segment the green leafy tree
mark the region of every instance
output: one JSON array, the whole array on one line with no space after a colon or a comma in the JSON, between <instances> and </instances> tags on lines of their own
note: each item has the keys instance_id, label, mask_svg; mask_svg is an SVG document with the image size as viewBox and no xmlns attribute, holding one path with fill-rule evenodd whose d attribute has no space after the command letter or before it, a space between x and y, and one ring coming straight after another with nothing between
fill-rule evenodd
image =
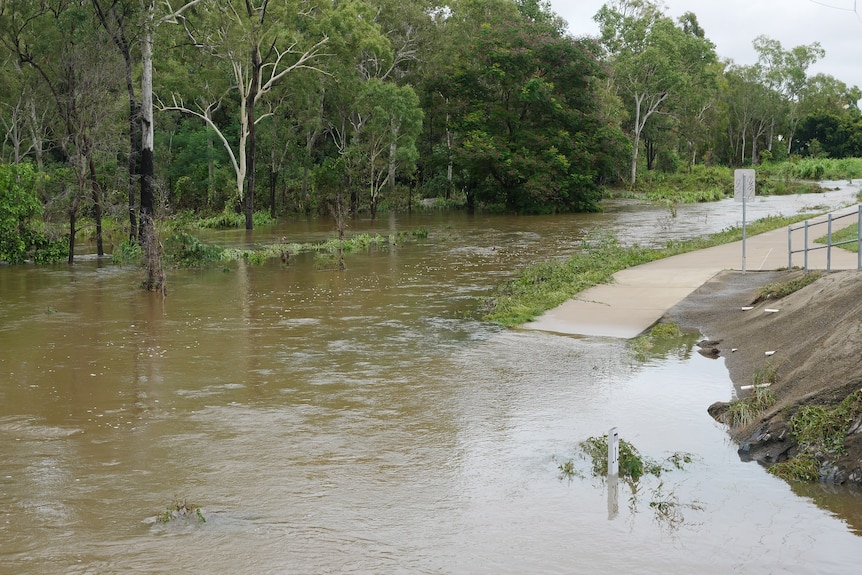
<instances>
[{"instance_id":1,"label":"green leafy tree","mask_svg":"<svg viewBox=\"0 0 862 575\"><path fill-rule=\"evenodd\" d=\"M684 17L679 28L663 13L659 5L647 0L618 0L605 5L595 16L602 30L602 44L610 66L613 82L620 96L628 105L630 111L632 150L629 179L633 186L636 182L641 136L650 119L670 106L673 99L682 100L692 97L692 87L697 85L709 63L715 60L714 46L702 34L695 18Z\"/></svg>"},{"instance_id":2,"label":"green leafy tree","mask_svg":"<svg viewBox=\"0 0 862 575\"><path fill-rule=\"evenodd\" d=\"M469 194L477 193L481 200L502 205L509 211L528 213L597 209L599 196L598 183L604 165L601 158L609 142L619 144L621 134L600 120L593 79L600 74L593 43L586 40L576 40L560 35L556 26L526 18L511 4L497 1L489 11L468 13L471 18L481 17L478 29L463 58L454 63L449 76L438 83L441 94L453 105L452 127L456 135L455 162Z\"/></svg>"},{"instance_id":3,"label":"green leafy tree","mask_svg":"<svg viewBox=\"0 0 862 575\"><path fill-rule=\"evenodd\" d=\"M109 57L105 48L109 40L96 26L87 5L71 0L53 0L37 4L11 0L0 5L0 40L18 59L23 66L32 71L49 93L59 122L56 138L77 175L77 189L69 204L69 260L74 257L74 242L79 205L85 198L88 189L95 227L97 253L103 256L102 217L104 195L97 167L98 154L115 155L115 99L113 95L121 77L118 59Z\"/></svg>"},{"instance_id":4,"label":"green leafy tree","mask_svg":"<svg viewBox=\"0 0 862 575\"><path fill-rule=\"evenodd\" d=\"M0 165L0 261L5 261L11 263L21 263L25 258L29 247L26 241L30 220L40 214L42 207L36 192L36 174L31 165L25 163L16 165Z\"/></svg>"},{"instance_id":5,"label":"green leafy tree","mask_svg":"<svg viewBox=\"0 0 862 575\"><path fill-rule=\"evenodd\" d=\"M784 50L780 42L762 35L753 40L753 45L758 54L758 70L761 75L761 82L769 90L781 97L772 101L776 104L770 126L770 135L780 126L783 130L788 154L790 153L797 123L800 100L808 82L807 69L825 56L825 52L818 42L807 45L797 46L789 50ZM770 136L769 143L770 149L774 138ZM752 159L756 162L756 154L752 153Z\"/></svg>"},{"instance_id":6,"label":"green leafy tree","mask_svg":"<svg viewBox=\"0 0 862 575\"><path fill-rule=\"evenodd\" d=\"M355 133L346 156L355 158L359 178L366 183L369 194L371 217L375 219L382 189L387 183L394 180L399 169L409 172L414 168L417 157L416 140L421 130L423 116L416 93L410 86L399 87L390 82L373 78L363 84L361 93L355 103L356 118Z\"/></svg>"},{"instance_id":7,"label":"green leafy tree","mask_svg":"<svg viewBox=\"0 0 862 575\"><path fill-rule=\"evenodd\" d=\"M305 32L308 28L306 21L314 14L325 8L325 4L302 0L288 3L271 3L267 0L227 0L213 5L205 4L199 9L197 27L186 27L191 41L207 53L227 64L240 105L237 109L240 132L235 148L204 109L186 106L180 94L175 94L171 105L163 106L162 110L177 110L199 117L217 133L230 157L236 176L237 198L243 202L247 229L253 229L256 150L255 126L263 116L258 116L258 106L264 103L267 94L290 73L303 69L315 69L315 63L322 56L327 37L310 37Z\"/></svg>"},{"instance_id":8,"label":"green leafy tree","mask_svg":"<svg viewBox=\"0 0 862 575\"><path fill-rule=\"evenodd\" d=\"M66 251L62 242L50 239L46 234L38 229L35 221L42 212L42 206L37 193L40 176L31 163L0 164L0 261L15 264L23 263L26 258L31 258L38 263L54 262L66 257Z\"/></svg>"}]
</instances>

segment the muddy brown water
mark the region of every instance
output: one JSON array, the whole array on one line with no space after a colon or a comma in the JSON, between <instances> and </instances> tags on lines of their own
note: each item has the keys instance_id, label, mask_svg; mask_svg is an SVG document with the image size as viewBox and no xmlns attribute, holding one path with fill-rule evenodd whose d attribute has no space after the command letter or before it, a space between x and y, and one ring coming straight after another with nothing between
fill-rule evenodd
<instances>
[{"instance_id":1,"label":"muddy brown water","mask_svg":"<svg viewBox=\"0 0 862 575\"><path fill-rule=\"evenodd\" d=\"M733 390L722 362L703 358L684 341L665 355L640 361L624 341L500 329L475 319L478 302L526 261L569 253L591 229L614 229L623 240L650 243L722 229L739 221L739 207L731 203L681 208L676 218L661 210L620 201L599 215L542 217L426 215L354 223L350 232L428 229L428 238L348 257L345 274L317 270L310 254L262 266L170 271L170 295L166 300L138 291L139 271L84 257L72 267L0 267L0 574L205 572L241 574L322 573L850 573L862 562L862 499L857 492L821 486L791 486L740 460L724 429L705 413L710 402L728 399ZM613 426L646 456L660 461L677 451L694 454L690 465L641 479L635 493L625 483L614 489L593 476L577 445ZM283 237L299 242L321 240L333 234L327 222L302 221L267 230L213 234L225 245L240 245ZM755 203L753 217L848 200L848 190L813 197L775 198ZM177 499L199 506L207 522L181 519L162 524L157 517ZM559 468L570 460L575 474L563 477Z\"/></svg>"}]
</instances>

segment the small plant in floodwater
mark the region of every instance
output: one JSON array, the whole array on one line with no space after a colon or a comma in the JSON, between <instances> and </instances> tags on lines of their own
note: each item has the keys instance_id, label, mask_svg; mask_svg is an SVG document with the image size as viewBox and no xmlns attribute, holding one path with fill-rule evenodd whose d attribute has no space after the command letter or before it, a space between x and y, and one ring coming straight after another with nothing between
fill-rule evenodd
<instances>
[{"instance_id":1,"label":"small plant in floodwater","mask_svg":"<svg viewBox=\"0 0 862 575\"><path fill-rule=\"evenodd\" d=\"M655 515L655 519L659 524L664 526L673 531L677 530L685 521L683 513L683 509L702 511L704 508L700 502L696 501L689 503L685 503L681 502L673 490L667 493L664 492L664 483L660 482L656 489L652 492L652 499L649 504Z\"/></svg>"},{"instance_id":2,"label":"small plant in floodwater","mask_svg":"<svg viewBox=\"0 0 862 575\"><path fill-rule=\"evenodd\" d=\"M142 260L144 255L143 250L139 242L128 240L121 243L114 248L112 256L113 263L117 265L122 265L139 264Z\"/></svg>"},{"instance_id":3,"label":"small plant in floodwater","mask_svg":"<svg viewBox=\"0 0 862 575\"><path fill-rule=\"evenodd\" d=\"M659 463L643 456L632 444L620 438L619 445L618 470L619 477L630 479L636 483L644 474L659 476L664 469ZM605 435L601 437L591 437L581 443L581 448L591 460L593 474L597 476L607 476L608 472L607 462L608 446L608 437Z\"/></svg>"},{"instance_id":4,"label":"small plant in floodwater","mask_svg":"<svg viewBox=\"0 0 862 575\"><path fill-rule=\"evenodd\" d=\"M565 478L571 480L575 477L579 475L575 468L573 459L569 459L564 462L558 465L558 469L560 472L560 479Z\"/></svg>"},{"instance_id":5,"label":"small plant in floodwater","mask_svg":"<svg viewBox=\"0 0 862 575\"><path fill-rule=\"evenodd\" d=\"M191 521L199 523L205 523L206 521L201 509L198 505L192 504L185 499L176 498L171 505L167 507L165 511L157 516L157 521L161 523L168 523L178 520Z\"/></svg>"}]
</instances>

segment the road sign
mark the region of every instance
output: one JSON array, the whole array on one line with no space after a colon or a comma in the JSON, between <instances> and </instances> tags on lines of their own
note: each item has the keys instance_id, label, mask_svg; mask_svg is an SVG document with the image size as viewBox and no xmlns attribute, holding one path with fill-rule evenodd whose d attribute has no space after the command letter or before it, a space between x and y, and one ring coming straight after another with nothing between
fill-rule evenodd
<instances>
[{"instance_id":1,"label":"road sign","mask_svg":"<svg viewBox=\"0 0 862 575\"><path fill-rule=\"evenodd\" d=\"M746 203L754 200L755 194L755 169L738 169L734 171L734 201L742 203L743 212L742 225L742 272L746 273Z\"/></svg>"},{"instance_id":2,"label":"road sign","mask_svg":"<svg viewBox=\"0 0 862 575\"><path fill-rule=\"evenodd\" d=\"M734 200L737 202L748 202L753 200L755 196L755 169L738 169L734 171Z\"/></svg>"}]
</instances>

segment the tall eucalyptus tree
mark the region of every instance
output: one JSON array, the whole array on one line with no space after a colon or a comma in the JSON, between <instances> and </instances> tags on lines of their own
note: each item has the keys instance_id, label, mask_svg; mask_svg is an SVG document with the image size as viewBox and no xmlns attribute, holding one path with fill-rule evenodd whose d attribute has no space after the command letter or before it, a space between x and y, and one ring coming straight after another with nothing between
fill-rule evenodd
<instances>
[{"instance_id":1,"label":"tall eucalyptus tree","mask_svg":"<svg viewBox=\"0 0 862 575\"><path fill-rule=\"evenodd\" d=\"M327 9L327 3L315 0L293 0L286 2L271 2L267 0L225 0L214 4L203 4L197 12L199 19L185 28L191 40L207 54L226 63L231 71L234 91L239 97L240 105L238 109L240 130L236 151L221 129L203 109L185 104L181 94L175 94L170 104L161 107L165 110L177 110L196 116L204 121L217 133L230 157L235 172L237 197L244 205L246 229L253 229L256 149L255 125L273 111L269 109L258 117L257 107L278 83L291 73L303 69L316 69L315 63L323 57L327 37L309 37L305 32L309 27L306 22Z\"/></svg>"}]
</instances>

